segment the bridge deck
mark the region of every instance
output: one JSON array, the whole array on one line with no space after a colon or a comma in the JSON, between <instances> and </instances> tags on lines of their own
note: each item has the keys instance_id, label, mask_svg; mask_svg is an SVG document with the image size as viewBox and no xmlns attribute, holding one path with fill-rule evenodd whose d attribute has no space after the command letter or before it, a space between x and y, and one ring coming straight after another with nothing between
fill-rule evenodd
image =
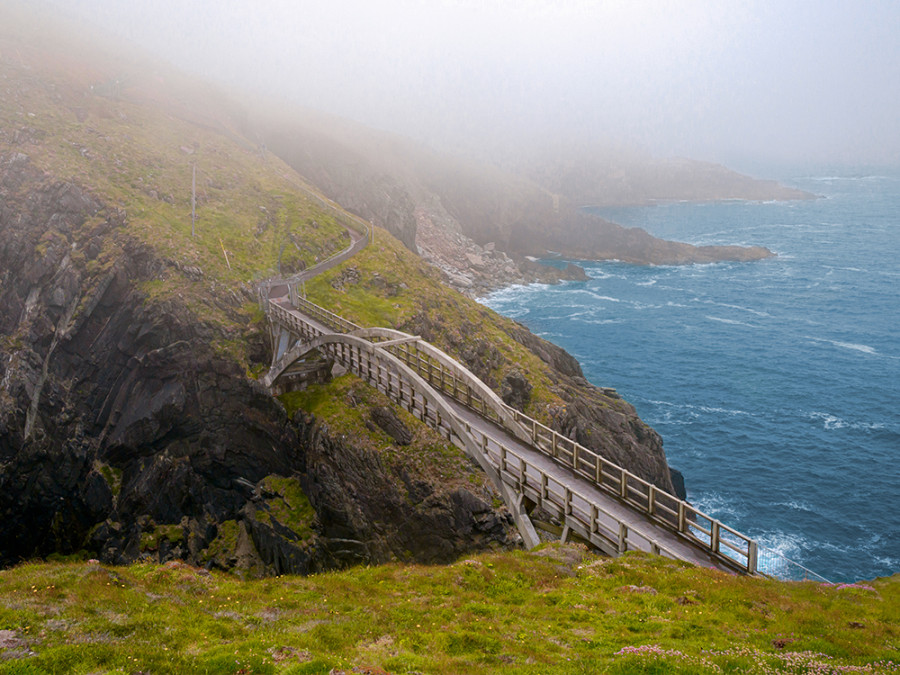
<instances>
[{"instance_id":1,"label":"bridge deck","mask_svg":"<svg viewBox=\"0 0 900 675\"><path fill-rule=\"evenodd\" d=\"M527 457L535 465L549 475L555 478L559 484L577 486L578 491L604 510L631 528L651 534L661 544L677 555L679 559L703 566L732 571L716 559L686 541L675 533L661 526L648 517L623 504L562 465L517 439L505 430L483 418L476 412L449 398L445 397L458 416L485 435Z\"/></svg>"}]
</instances>

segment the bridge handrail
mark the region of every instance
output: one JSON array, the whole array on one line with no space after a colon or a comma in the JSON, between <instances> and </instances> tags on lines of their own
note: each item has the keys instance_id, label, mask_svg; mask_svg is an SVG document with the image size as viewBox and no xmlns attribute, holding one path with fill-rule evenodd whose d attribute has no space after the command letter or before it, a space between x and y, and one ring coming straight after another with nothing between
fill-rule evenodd
<instances>
[{"instance_id":1,"label":"bridge handrail","mask_svg":"<svg viewBox=\"0 0 900 675\"><path fill-rule=\"evenodd\" d=\"M779 552L767 547L759 545L759 573L770 578L777 578L782 580L803 581L816 581L827 584L833 583L802 565L788 558Z\"/></svg>"},{"instance_id":2,"label":"bridge handrail","mask_svg":"<svg viewBox=\"0 0 900 675\"><path fill-rule=\"evenodd\" d=\"M572 519L580 523L585 531L578 535L591 541L593 535L599 535L615 546L617 553L624 553L627 549L628 535L633 533L645 540L650 546L651 552L659 554L664 553L673 558L679 557L675 552L661 544L641 528L621 522L616 515L593 503L593 499L576 488L564 487L565 496L562 504L554 503L553 497L558 496L547 488L550 482L559 482L539 466L515 450L508 447L495 438L482 434L483 451L490 457L488 439L497 446L499 458L499 470L505 481L507 475L512 475L508 467L510 455L519 461L519 473L516 488L523 489L527 487L529 475L527 469L532 469L540 478L541 493L539 497L543 502L542 506L546 509L548 499L554 506L562 509L563 520L574 530ZM615 539L599 533L600 524L598 518L601 513L619 524L619 530ZM583 516L578 513L573 504L573 497L577 497L589 505L592 511L590 519L586 522ZM467 429L472 433L476 431L466 424Z\"/></svg>"},{"instance_id":3,"label":"bridge handrail","mask_svg":"<svg viewBox=\"0 0 900 675\"><path fill-rule=\"evenodd\" d=\"M572 446L572 462L570 467L579 475L586 476L579 466L579 457L594 457L596 484L609 492L609 487L604 484L602 467L606 465L619 473L620 491L619 497L667 527L671 527L671 523L654 512L656 506L677 517L678 531L719 556L734 561L731 556L723 555L720 549L722 544L737 553L745 556L747 573L756 574L756 542L697 510L615 464L602 459L600 455L561 435L504 403L483 382L454 359L426 341L419 341L427 355L438 361L439 365L458 371L469 384L476 384L476 400L481 400L481 414L499 423L508 431L521 438L524 430L519 424L531 425L534 447L558 461L557 449L569 442ZM342 262L352 256L372 239L372 226L361 218L345 212L332 202L304 188L309 194L335 213L340 221L364 235L345 249L326 260L286 280L291 302L339 333L350 333L362 327L305 299L297 291L297 287L302 281ZM720 537L722 529L746 544L746 552ZM538 429L550 434L551 452L539 443ZM631 492L641 493L644 488L647 492L647 507L631 498ZM677 502L677 512L659 502L658 494ZM710 522L710 529L706 530L696 524L697 516ZM693 529L697 529L709 536L709 543L694 535ZM441 390L457 399L456 392L446 392L442 376ZM277 307L276 303L269 301L264 308ZM629 484L630 480L638 484L638 490ZM398 353L393 357L402 363ZM567 495L575 493L567 487ZM413 371L411 375L422 377ZM402 351L397 346L393 350ZM689 519L692 525L686 526Z\"/></svg>"},{"instance_id":4,"label":"bridge handrail","mask_svg":"<svg viewBox=\"0 0 900 675\"><path fill-rule=\"evenodd\" d=\"M673 524L678 532L708 548L715 554L731 558L732 556L722 550L723 546L743 559L746 570L753 575L757 570L758 545L756 541L642 478L623 468L594 451L561 434L510 406L510 411L520 423L532 428L532 444L546 455L565 465L601 488L636 508L657 522L672 529ZM739 545L722 536L724 532L738 541ZM704 520L708 525L708 529L701 525Z\"/></svg>"}]
</instances>

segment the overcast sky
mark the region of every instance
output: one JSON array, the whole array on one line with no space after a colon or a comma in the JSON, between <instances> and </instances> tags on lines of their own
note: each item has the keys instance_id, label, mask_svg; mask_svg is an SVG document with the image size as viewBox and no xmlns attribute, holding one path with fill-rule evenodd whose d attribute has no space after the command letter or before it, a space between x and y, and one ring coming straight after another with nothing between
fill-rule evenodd
<instances>
[{"instance_id":1,"label":"overcast sky","mask_svg":"<svg viewBox=\"0 0 900 675\"><path fill-rule=\"evenodd\" d=\"M637 145L657 155L681 155L738 165L812 162L900 164L900 1L896 0L315 0L49 0L167 57L177 65L219 81L276 93L291 100L446 147L562 139L584 143L613 140Z\"/></svg>"}]
</instances>

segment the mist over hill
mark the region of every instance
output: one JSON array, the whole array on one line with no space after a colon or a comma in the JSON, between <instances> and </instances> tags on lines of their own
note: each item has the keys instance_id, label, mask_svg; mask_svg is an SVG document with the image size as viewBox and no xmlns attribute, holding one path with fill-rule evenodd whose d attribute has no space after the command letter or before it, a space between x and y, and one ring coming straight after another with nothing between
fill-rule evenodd
<instances>
[{"instance_id":1,"label":"mist over hill","mask_svg":"<svg viewBox=\"0 0 900 675\"><path fill-rule=\"evenodd\" d=\"M639 229L622 227L580 210L583 205L643 204L654 200L803 199L813 195L736 173L720 166L688 160L661 161L631 153L626 158L561 156L518 162L518 171L490 162L436 151L420 143L325 114L285 106L281 109L271 105L252 109L246 123L268 148L345 206L387 228L413 249L417 218L424 218L451 232L460 232L482 246L492 243L514 256L543 256L552 251L583 259L615 259L644 264L675 264L724 260L754 260L772 255L761 247L699 247L660 240Z\"/></svg>"}]
</instances>

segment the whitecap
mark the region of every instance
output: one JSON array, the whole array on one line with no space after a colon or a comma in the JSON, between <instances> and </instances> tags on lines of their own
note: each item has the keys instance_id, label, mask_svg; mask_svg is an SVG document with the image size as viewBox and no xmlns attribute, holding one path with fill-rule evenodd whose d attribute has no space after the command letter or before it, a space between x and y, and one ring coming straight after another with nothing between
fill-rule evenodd
<instances>
[{"instance_id":1,"label":"whitecap","mask_svg":"<svg viewBox=\"0 0 900 675\"><path fill-rule=\"evenodd\" d=\"M852 350L871 355L877 355L879 354L875 348L867 345L847 342L814 337L812 336L806 336L806 338L814 342L823 343L827 343L837 347Z\"/></svg>"},{"instance_id":2,"label":"whitecap","mask_svg":"<svg viewBox=\"0 0 900 675\"><path fill-rule=\"evenodd\" d=\"M823 422L823 426L826 430L841 429L848 426L847 422L836 416L829 413L821 412L813 412L808 414L808 417L813 420L820 420Z\"/></svg>"},{"instance_id":3,"label":"whitecap","mask_svg":"<svg viewBox=\"0 0 900 675\"><path fill-rule=\"evenodd\" d=\"M706 315L705 318L709 320L731 325L736 325L754 328L758 327L744 322L735 320L718 317L710 316Z\"/></svg>"},{"instance_id":4,"label":"whitecap","mask_svg":"<svg viewBox=\"0 0 900 675\"><path fill-rule=\"evenodd\" d=\"M809 512L814 512L814 508L806 502L802 502L794 500L784 502L775 502L774 505L788 508L800 511Z\"/></svg>"},{"instance_id":5,"label":"whitecap","mask_svg":"<svg viewBox=\"0 0 900 675\"><path fill-rule=\"evenodd\" d=\"M734 498L729 498L717 492L708 492L700 494L693 494L689 492L689 501L700 511L720 520L737 520L741 514Z\"/></svg>"},{"instance_id":6,"label":"whitecap","mask_svg":"<svg viewBox=\"0 0 900 675\"><path fill-rule=\"evenodd\" d=\"M833 344L839 347L860 351L864 353L871 354L877 354L877 351L872 347L867 345L843 342L839 341L834 341Z\"/></svg>"},{"instance_id":7,"label":"whitecap","mask_svg":"<svg viewBox=\"0 0 900 675\"><path fill-rule=\"evenodd\" d=\"M697 408L703 412L712 413L725 414L733 416L745 415L748 416L753 416L753 413L747 411L705 406L698 406ZM693 408L695 406L689 406Z\"/></svg>"},{"instance_id":8,"label":"whitecap","mask_svg":"<svg viewBox=\"0 0 900 675\"><path fill-rule=\"evenodd\" d=\"M601 325L618 324L622 324L626 322L622 319L606 319L602 320L594 319L589 319L577 318L576 321L587 324L592 325Z\"/></svg>"},{"instance_id":9,"label":"whitecap","mask_svg":"<svg viewBox=\"0 0 900 675\"><path fill-rule=\"evenodd\" d=\"M657 284L657 280L656 279L652 279L644 282L636 282L637 287L638 286L647 287Z\"/></svg>"},{"instance_id":10,"label":"whitecap","mask_svg":"<svg viewBox=\"0 0 900 675\"><path fill-rule=\"evenodd\" d=\"M849 429L867 431L879 431L886 428L884 422L849 422L829 413L814 411L805 416L812 420L822 420L824 429L829 430L849 428Z\"/></svg>"},{"instance_id":11,"label":"whitecap","mask_svg":"<svg viewBox=\"0 0 900 675\"><path fill-rule=\"evenodd\" d=\"M704 300L703 303L747 312L758 316L765 317L772 316L767 312L739 305L717 302L710 300Z\"/></svg>"},{"instance_id":12,"label":"whitecap","mask_svg":"<svg viewBox=\"0 0 900 675\"><path fill-rule=\"evenodd\" d=\"M875 555L874 558L876 562L882 565L889 570L894 570L900 567L900 560L887 556L883 556Z\"/></svg>"},{"instance_id":13,"label":"whitecap","mask_svg":"<svg viewBox=\"0 0 900 675\"><path fill-rule=\"evenodd\" d=\"M598 300L617 303L623 302L620 299L602 295L592 291L584 289L571 290L571 294L584 294L594 298Z\"/></svg>"}]
</instances>

